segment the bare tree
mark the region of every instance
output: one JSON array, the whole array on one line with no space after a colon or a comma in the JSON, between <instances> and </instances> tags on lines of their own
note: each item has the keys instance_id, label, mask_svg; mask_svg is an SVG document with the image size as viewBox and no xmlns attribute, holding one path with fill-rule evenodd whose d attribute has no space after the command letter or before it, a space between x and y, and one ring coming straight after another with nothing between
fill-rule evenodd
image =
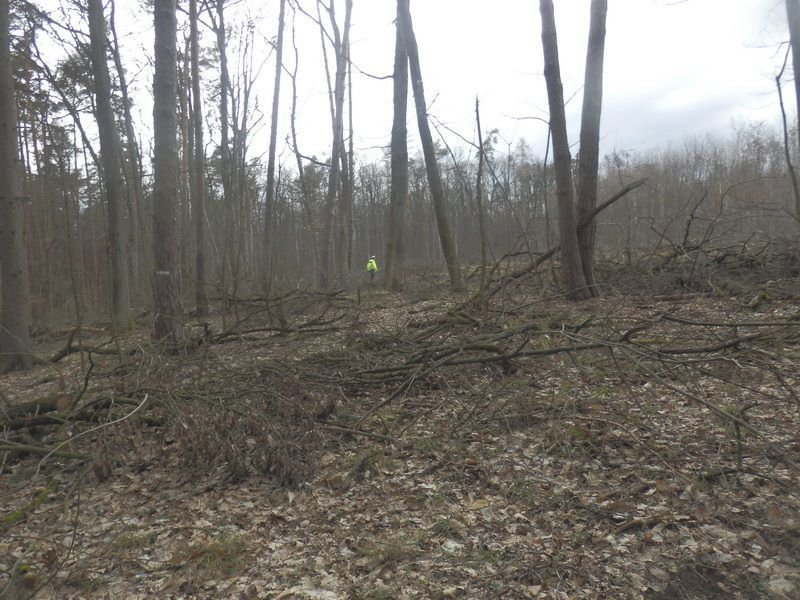
<instances>
[{"instance_id":1,"label":"bare tree","mask_svg":"<svg viewBox=\"0 0 800 600\"><path fill-rule=\"evenodd\" d=\"M352 0L346 0L344 25L341 34L336 24L333 1L327 8L333 25L334 39L334 47L336 58L336 69L334 91L334 107L332 127L333 140L327 190L324 207L322 236L320 246L319 278L318 285L322 288L326 288L330 284L331 263L335 213L335 202L340 184L340 158L343 145L343 116L347 59L346 52L349 45L349 34L352 9Z\"/></svg>"},{"instance_id":2,"label":"bare tree","mask_svg":"<svg viewBox=\"0 0 800 600\"><path fill-rule=\"evenodd\" d=\"M149 291L149 272L150 265L149 254L150 250L145 243L146 233L143 212L142 167L141 156L136 138L131 109L132 101L129 95L125 70L122 64L118 38L115 26L115 2L110 2L109 31L112 43L112 53L122 101L122 113L125 130L125 148L126 160L123 169L128 191L128 208L129 220L127 229L129 238L128 248L130 293L133 302L144 300Z\"/></svg>"},{"instance_id":3,"label":"bare tree","mask_svg":"<svg viewBox=\"0 0 800 600\"><path fill-rule=\"evenodd\" d=\"M154 339L173 345L180 344L184 339L181 298L179 290L179 269L177 243L176 216L174 201L177 196L177 180L178 168L176 103L177 85L177 39L176 0L155 0L154 9L155 51L154 102L154 180L153 193L154 215L153 226L155 265L154 292Z\"/></svg>"},{"instance_id":4,"label":"bare tree","mask_svg":"<svg viewBox=\"0 0 800 600\"><path fill-rule=\"evenodd\" d=\"M105 19L101 0L88 0L88 15L91 45L91 57L96 103L96 116L100 140L102 166L103 186L106 198L108 225L108 247L111 270L111 301L112 325L115 332L127 331L130 327L129 309L130 301L128 264L126 256L126 248L125 223L122 210L123 190L119 158L120 154L120 144L111 103L110 79L108 69L106 48L108 44Z\"/></svg>"},{"instance_id":5,"label":"bare tree","mask_svg":"<svg viewBox=\"0 0 800 600\"><path fill-rule=\"evenodd\" d=\"M591 0L589 37L585 70L585 76L579 156L577 217L579 223L593 211L597 203L597 189L599 154L599 135L602 105L604 51L606 26L607 0ZM596 229L596 222L592 222L578 231L578 241L582 268L586 282L592 295L597 296L599 292L595 282L593 266Z\"/></svg>"},{"instance_id":6,"label":"bare tree","mask_svg":"<svg viewBox=\"0 0 800 600\"><path fill-rule=\"evenodd\" d=\"M291 142L297 165L297 178L301 193L300 200L305 216L306 226L311 233L312 250L311 255L312 267L311 271L315 280L319 281L320 276L319 260L320 256L318 236L313 231L315 223L311 202L311 193L306 179L302 156L298 146L296 120L297 104L297 76L299 65L299 53L296 41L295 16L294 6L292 5L293 12L292 25L292 43L294 54L294 65L290 76L292 91L292 100L290 116L290 130ZM300 261L298 257L298 265Z\"/></svg>"},{"instance_id":7,"label":"bare tree","mask_svg":"<svg viewBox=\"0 0 800 600\"><path fill-rule=\"evenodd\" d=\"M795 96L799 107L800 105L800 76L797 75L800 73L800 0L785 0L785 2L792 54L792 61L795 73L794 81L795 87ZM797 134L800 136L800 129Z\"/></svg>"},{"instance_id":8,"label":"bare tree","mask_svg":"<svg viewBox=\"0 0 800 600\"><path fill-rule=\"evenodd\" d=\"M233 223L234 216L233 209L234 194L233 189L234 180L231 156L230 137L229 104L230 80L228 63L227 44L227 32L225 18L225 0L212 0L205 4L217 40L217 47L220 62L219 101L221 139L220 154L220 167L223 191L224 229L222 248L222 254L220 262L223 320L227 314L228 304L228 279L233 271L232 247ZM214 4L214 12L209 4Z\"/></svg>"},{"instance_id":9,"label":"bare tree","mask_svg":"<svg viewBox=\"0 0 800 600\"><path fill-rule=\"evenodd\" d=\"M792 55L792 61L794 72L795 96L798 113L800 113L800 71L800 0L785 0ZM800 196L795 189L795 219L800 220ZM798 135L800 138L800 128L798 128ZM791 167L790 161L787 157L787 161Z\"/></svg>"},{"instance_id":10,"label":"bare tree","mask_svg":"<svg viewBox=\"0 0 800 600\"><path fill-rule=\"evenodd\" d=\"M588 299L592 295L587 285L582 266L578 242L576 213L574 203L573 181L571 171L571 157L567 135L562 83L561 80L555 20L552 0L540 0L540 11L542 19L542 39L544 58L544 69L550 112L550 125L553 143L553 155L559 213L559 228L561 240L561 262L562 274L569 298L576 300Z\"/></svg>"},{"instance_id":11,"label":"bare tree","mask_svg":"<svg viewBox=\"0 0 800 600\"><path fill-rule=\"evenodd\" d=\"M276 42L276 64L272 106L271 125L269 144L265 201L264 245L265 255L264 265L266 290L270 289L272 269L272 248L273 242L272 231L275 190L275 174L277 131L281 78L283 66L283 43L285 19L285 8L286 0L280 0L278 34Z\"/></svg>"},{"instance_id":12,"label":"bare tree","mask_svg":"<svg viewBox=\"0 0 800 600\"><path fill-rule=\"evenodd\" d=\"M27 259L24 241L23 211L18 187L17 114L10 51L10 13L9 2L3 0L0 4L0 261L2 270L0 307L0 372L30 367L32 360L29 331L30 307Z\"/></svg>"},{"instance_id":13,"label":"bare tree","mask_svg":"<svg viewBox=\"0 0 800 600\"><path fill-rule=\"evenodd\" d=\"M190 0L190 38L192 99L194 115L193 124L194 138L192 192L193 216L195 235L195 295L197 316L202 317L208 315L208 301L206 293L205 238L205 157L202 106L202 101L200 85L198 19L197 0Z\"/></svg>"},{"instance_id":14,"label":"bare tree","mask_svg":"<svg viewBox=\"0 0 800 600\"><path fill-rule=\"evenodd\" d=\"M400 18L407 51L419 131L436 220L440 243L450 277L450 286L453 291L462 291L465 287L459 263L455 241L447 214L445 193L436 159L435 150L428 120L418 49L409 7L409 0L398 0L401 4Z\"/></svg>"},{"instance_id":15,"label":"bare tree","mask_svg":"<svg viewBox=\"0 0 800 600\"><path fill-rule=\"evenodd\" d=\"M408 58L401 20L403 6L408 0L397 0L396 36L393 79L393 122L391 134L391 196L384 277L385 284L393 291L398 291L404 287L404 269L405 255L404 232L405 216L408 193L407 103L408 99Z\"/></svg>"},{"instance_id":16,"label":"bare tree","mask_svg":"<svg viewBox=\"0 0 800 600\"><path fill-rule=\"evenodd\" d=\"M336 251L337 276L344 280L349 277L352 269L353 223L354 180L353 119L352 84L352 65L350 59L349 39L344 52L346 59L347 76L348 120L348 142L346 147L344 141L344 129L342 133L341 168L339 195L339 215L337 232Z\"/></svg>"},{"instance_id":17,"label":"bare tree","mask_svg":"<svg viewBox=\"0 0 800 600\"><path fill-rule=\"evenodd\" d=\"M483 176L484 154L484 143L482 133L479 108L479 101L476 96L475 107L476 125L478 140L478 165L476 177L476 203L479 225L481 262L479 295L483 295L486 285L487 257L487 238L483 197Z\"/></svg>"}]
</instances>

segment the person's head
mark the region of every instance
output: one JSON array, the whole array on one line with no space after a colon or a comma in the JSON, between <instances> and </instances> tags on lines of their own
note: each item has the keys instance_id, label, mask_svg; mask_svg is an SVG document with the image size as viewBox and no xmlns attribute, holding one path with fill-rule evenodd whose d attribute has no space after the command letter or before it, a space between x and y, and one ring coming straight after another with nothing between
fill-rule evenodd
<instances>
[{"instance_id":1,"label":"person's head","mask_svg":"<svg viewBox=\"0 0 800 600\"><path fill-rule=\"evenodd\" d=\"M375 260L376 257L373 255L371 257L370 255L370 260Z\"/></svg>"}]
</instances>

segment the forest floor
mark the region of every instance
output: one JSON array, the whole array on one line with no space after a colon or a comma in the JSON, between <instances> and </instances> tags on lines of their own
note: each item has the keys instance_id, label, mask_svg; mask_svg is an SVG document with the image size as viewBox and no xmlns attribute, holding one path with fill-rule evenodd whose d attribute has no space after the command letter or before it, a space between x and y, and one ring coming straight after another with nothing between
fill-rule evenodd
<instances>
[{"instance_id":1,"label":"forest floor","mask_svg":"<svg viewBox=\"0 0 800 600\"><path fill-rule=\"evenodd\" d=\"M485 303L450 294L429 276L401 295L373 289L325 294L293 292L267 306L256 301L238 304L238 322L216 316L190 330L198 343L180 354L163 354L150 344L146 327L113 340L103 329L87 329L69 344L63 335L42 343L42 356L66 346L69 352L57 362L0 378L6 418L0 444L0 598L495 598L612 599L745 598L800 598L800 305L800 279L789 277L672 294L618 278L604 298L574 304L547 292L547 274L520 278L509 273ZM14 413L11 408L32 400L60 409L36 416Z\"/></svg>"}]
</instances>

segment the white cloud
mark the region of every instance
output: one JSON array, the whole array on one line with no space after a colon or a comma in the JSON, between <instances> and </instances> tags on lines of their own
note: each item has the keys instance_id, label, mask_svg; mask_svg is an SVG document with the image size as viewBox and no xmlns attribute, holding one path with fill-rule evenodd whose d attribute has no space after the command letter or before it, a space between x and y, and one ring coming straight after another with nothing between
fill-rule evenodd
<instances>
[{"instance_id":1,"label":"white cloud","mask_svg":"<svg viewBox=\"0 0 800 600\"><path fill-rule=\"evenodd\" d=\"M782 59L776 45L786 37L783 0L609 0L602 134L606 145L631 148L650 147L688 134L725 131L733 118L776 121L778 110L773 78ZM542 123L529 117L547 118L547 101L543 78L538 3L533 0L412 0L411 6L421 58L426 94L432 114L470 139L474 133L474 98L480 96L484 128L498 127L510 143L525 136L535 153L543 154L546 131ZM303 152L322 155L330 151L329 111L318 29L303 16L297 18L300 65L297 124ZM392 73L395 7L393 1L354 0L351 56L357 66L370 74L385 76ZM565 96L573 98L567 108L572 142L577 141L588 26L588 0L555 0L555 4ZM356 147L363 150L388 144L391 125L392 81L377 81L354 73L354 96ZM258 30L266 38L274 37L276 2L264 3L247 0L241 5L264 14ZM149 23L140 21L128 24L136 34L126 48L151 47ZM273 68L265 66L257 90L264 111L270 107ZM280 141L288 132L289 84L283 86ZM139 105L144 116L149 115L149 106L139 93ZM409 105L409 131L414 131L413 103ZM286 62L293 61L288 29ZM127 2L118 2L118 15L125 14ZM127 59L145 63L140 51ZM343 16L343 0L336 0L340 20ZM204 34L204 43L212 43L212 35ZM140 82L143 90L149 87L149 80Z\"/></svg>"}]
</instances>

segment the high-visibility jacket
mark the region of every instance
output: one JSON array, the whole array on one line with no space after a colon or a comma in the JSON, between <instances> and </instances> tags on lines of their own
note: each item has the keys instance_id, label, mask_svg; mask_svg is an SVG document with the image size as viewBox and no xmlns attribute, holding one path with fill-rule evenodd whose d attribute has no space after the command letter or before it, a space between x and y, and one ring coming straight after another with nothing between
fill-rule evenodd
<instances>
[{"instance_id":1,"label":"high-visibility jacket","mask_svg":"<svg viewBox=\"0 0 800 600\"><path fill-rule=\"evenodd\" d=\"M368 272L377 272L378 270L377 264L375 260L376 259L369 259L366 268Z\"/></svg>"}]
</instances>

